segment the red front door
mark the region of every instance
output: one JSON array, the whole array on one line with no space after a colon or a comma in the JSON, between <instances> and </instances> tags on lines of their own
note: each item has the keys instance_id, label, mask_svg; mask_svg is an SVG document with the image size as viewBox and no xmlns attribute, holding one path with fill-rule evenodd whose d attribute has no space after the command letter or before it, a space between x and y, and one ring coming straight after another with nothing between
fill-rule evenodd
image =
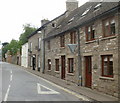
<instances>
[{"instance_id":1,"label":"red front door","mask_svg":"<svg viewBox=\"0 0 120 103\"><path fill-rule=\"evenodd\" d=\"M85 86L91 88L92 80L92 65L91 56L87 56L86 58L85 56L85 73L86 71L85 76Z\"/></svg>"},{"instance_id":2,"label":"red front door","mask_svg":"<svg viewBox=\"0 0 120 103\"><path fill-rule=\"evenodd\" d=\"M61 56L61 79L65 79L65 56Z\"/></svg>"}]
</instances>

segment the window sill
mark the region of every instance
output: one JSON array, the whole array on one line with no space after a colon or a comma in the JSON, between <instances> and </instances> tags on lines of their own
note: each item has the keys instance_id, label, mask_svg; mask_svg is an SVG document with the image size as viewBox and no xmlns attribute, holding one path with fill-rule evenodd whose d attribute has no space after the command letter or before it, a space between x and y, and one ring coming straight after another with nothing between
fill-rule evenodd
<instances>
[{"instance_id":1,"label":"window sill","mask_svg":"<svg viewBox=\"0 0 120 103\"><path fill-rule=\"evenodd\" d=\"M59 71L53 71L58 74L61 72Z\"/></svg>"},{"instance_id":2,"label":"window sill","mask_svg":"<svg viewBox=\"0 0 120 103\"><path fill-rule=\"evenodd\" d=\"M93 43L97 41L96 40L92 40L90 41L86 41L85 44Z\"/></svg>"},{"instance_id":3,"label":"window sill","mask_svg":"<svg viewBox=\"0 0 120 103\"><path fill-rule=\"evenodd\" d=\"M51 72L53 70L48 70L46 71Z\"/></svg>"},{"instance_id":4,"label":"window sill","mask_svg":"<svg viewBox=\"0 0 120 103\"><path fill-rule=\"evenodd\" d=\"M74 76L74 73L67 73L67 75Z\"/></svg>"},{"instance_id":5,"label":"window sill","mask_svg":"<svg viewBox=\"0 0 120 103\"><path fill-rule=\"evenodd\" d=\"M114 82L114 78L110 77L105 77L101 76L98 78L108 80L113 80Z\"/></svg>"},{"instance_id":6,"label":"window sill","mask_svg":"<svg viewBox=\"0 0 120 103\"><path fill-rule=\"evenodd\" d=\"M114 36L110 36L101 38L101 40L112 39L112 38L116 38L116 35L112 35Z\"/></svg>"},{"instance_id":7,"label":"window sill","mask_svg":"<svg viewBox=\"0 0 120 103\"><path fill-rule=\"evenodd\" d=\"M65 49L65 47L61 47L61 49Z\"/></svg>"}]
</instances>

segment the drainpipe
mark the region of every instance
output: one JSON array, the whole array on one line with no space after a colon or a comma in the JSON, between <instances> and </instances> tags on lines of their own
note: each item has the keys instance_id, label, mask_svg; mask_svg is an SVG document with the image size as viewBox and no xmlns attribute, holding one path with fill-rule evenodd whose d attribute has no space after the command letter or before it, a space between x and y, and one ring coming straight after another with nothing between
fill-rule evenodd
<instances>
[{"instance_id":1,"label":"drainpipe","mask_svg":"<svg viewBox=\"0 0 120 103\"><path fill-rule=\"evenodd\" d=\"M78 27L76 30L77 31L78 39L78 86L82 86L82 68L81 63L82 65L81 61L80 48L80 32Z\"/></svg>"},{"instance_id":2,"label":"drainpipe","mask_svg":"<svg viewBox=\"0 0 120 103\"><path fill-rule=\"evenodd\" d=\"M42 52L43 56L42 63L43 63L42 68L42 72L44 75L45 71L45 41L43 40L43 52L42 50L43 54ZM45 34L45 29L44 27L43 34L43 38L44 40Z\"/></svg>"}]
</instances>

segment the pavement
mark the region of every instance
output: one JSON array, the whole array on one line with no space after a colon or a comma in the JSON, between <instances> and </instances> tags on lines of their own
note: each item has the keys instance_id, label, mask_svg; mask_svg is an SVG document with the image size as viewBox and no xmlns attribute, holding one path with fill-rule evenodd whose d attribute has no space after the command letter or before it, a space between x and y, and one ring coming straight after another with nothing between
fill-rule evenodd
<instances>
[{"instance_id":1,"label":"pavement","mask_svg":"<svg viewBox=\"0 0 120 103\"><path fill-rule=\"evenodd\" d=\"M42 72L32 70L27 68L24 68L24 70L26 70L33 74L43 78L56 84L60 86L68 89L74 92L84 96L90 100L94 102L94 101L97 102L107 102L105 101L109 102L113 102L111 103L118 102L118 98L105 94L91 89L89 88L78 86L76 86L78 85L69 81L63 80L59 78L46 74L40 73Z\"/></svg>"}]
</instances>

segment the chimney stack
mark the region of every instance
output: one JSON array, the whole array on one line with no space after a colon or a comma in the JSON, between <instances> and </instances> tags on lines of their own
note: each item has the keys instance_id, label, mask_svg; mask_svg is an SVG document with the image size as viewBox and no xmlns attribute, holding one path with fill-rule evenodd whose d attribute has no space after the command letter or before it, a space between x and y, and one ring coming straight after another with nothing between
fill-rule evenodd
<instances>
[{"instance_id":1,"label":"chimney stack","mask_svg":"<svg viewBox=\"0 0 120 103\"><path fill-rule=\"evenodd\" d=\"M42 26L48 22L50 21L46 19L42 19L44 20L41 20L41 26Z\"/></svg>"},{"instance_id":2,"label":"chimney stack","mask_svg":"<svg viewBox=\"0 0 120 103\"><path fill-rule=\"evenodd\" d=\"M78 9L78 1L76 0L67 0L66 3L66 9L69 13L70 12L76 9L77 7Z\"/></svg>"}]
</instances>

